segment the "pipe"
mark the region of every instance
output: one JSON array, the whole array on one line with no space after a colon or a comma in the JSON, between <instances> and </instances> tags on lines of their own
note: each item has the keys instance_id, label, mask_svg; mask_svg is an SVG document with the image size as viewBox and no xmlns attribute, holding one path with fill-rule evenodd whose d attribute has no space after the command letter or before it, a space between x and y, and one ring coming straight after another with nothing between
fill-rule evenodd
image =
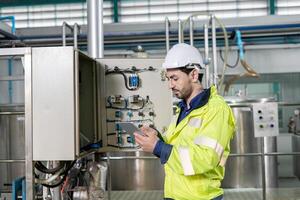
<instances>
[{"instance_id":1,"label":"pipe","mask_svg":"<svg viewBox=\"0 0 300 200\"><path fill-rule=\"evenodd\" d=\"M103 31L103 0L98 0L97 14L98 30L97 39L98 37L98 42L97 46L98 50L97 58L103 58L104 52L104 48Z\"/></svg>"},{"instance_id":2,"label":"pipe","mask_svg":"<svg viewBox=\"0 0 300 200\"><path fill-rule=\"evenodd\" d=\"M190 45L193 46L194 46L194 34L193 36L194 24L193 18L192 15L189 19L189 26L190 40Z\"/></svg>"},{"instance_id":3,"label":"pipe","mask_svg":"<svg viewBox=\"0 0 300 200\"><path fill-rule=\"evenodd\" d=\"M0 115L24 115L24 112L14 111L10 112L0 112Z\"/></svg>"},{"instance_id":4,"label":"pipe","mask_svg":"<svg viewBox=\"0 0 300 200\"><path fill-rule=\"evenodd\" d=\"M25 160L20 160L22 159L18 160L0 160L0 163L12 163L21 162L25 162Z\"/></svg>"},{"instance_id":5,"label":"pipe","mask_svg":"<svg viewBox=\"0 0 300 200\"><path fill-rule=\"evenodd\" d=\"M205 59L204 60L205 67L206 79L206 83L205 87L208 88L211 86L211 78L209 66L210 62L209 57L209 40L208 29L208 25L206 24L204 24L204 45L205 49L204 56Z\"/></svg>"},{"instance_id":6,"label":"pipe","mask_svg":"<svg viewBox=\"0 0 300 200\"><path fill-rule=\"evenodd\" d=\"M217 87L218 72L217 71L217 48L216 37L216 33L215 16L213 15L211 15L211 21L212 37L212 45L213 67L213 84Z\"/></svg>"},{"instance_id":7,"label":"pipe","mask_svg":"<svg viewBox=\"0 0 300 200\"><path fill-rule=\"evenodd\" d=\"M183 35L182 26L182 22L179 18L178 23L178 43L182 43L183 41Z\"/></svg>"},{"instance_id":8,"label":"pipe","mask_svg":"<svg viewBox=\"0 0 300 200\"><path fill-rule=\"evenodd\" d=\"M69 28L73 33L74 29L68 24L69 23L63 22L62 29L62 38L63 46L66 46L66 28Z\"/></svg>"},{"instance_id":9,"label":"pipe","mask_svg":"<svg viewBox=\"0 0 300 200\"><path fill-rule=\"evenodd\" d=\"M262 176L262 196L263 200L266 200L266 179L265 164L266 164L265 161L265 157L266 156L262 156L261 157L262 166L261 164ZM264 155L265 151L265 137L262 137L261 140L261 152L263 152L263 155Z\"/></svg>"},{"instance_id":10,"label":"pipe","mask_svg":"<svg viewBox=\"0 0 300 200\"><path fill-rule=\"evenodd\" d=\"M169 31L170 25L170 23L168 17L166 17L165 20L165 30L166 44L166 52L168 52L170 48L170 42L169 33L170 29Z\"/></svg>"},{"instance_id":11,"label":"pipe","mask_svg":"<svg viewBox=\"0 0 300 200\"><path fill-rule=\"evenodd\" d=\"M87 0L87 15L88 21L87 25L88 27L88 53L92 58L96 58L98 55L98 47L97 49L98 42L97 35L98 37L97 15L97 7L98 5L97 0Z\"/></svg>"},{"instance_id":12,"label":"pipe","mask_svg":"<svg viewBox=\"0 0 300 200\"><path fill-rule=\"evenodd\" d=\"M78 24L76 22L73 27L73 32L74 44L74 48L76 48L77 50L78 46L78 32L80 32L80 28Z\"/></svg>"},{"instance_id":13,"label":"pipe","mask_svg":"<svg viewBox=\"0 0 300 200\"><path fill-rule=\"evenodd\" d=\"M8 83L8 89L9 99L9 103L12 104L13 102L13 84L11 80L9 80ZM12 75L12 68L13 66L12 62L12 58L9 58L8 61L8 76L11 77Z\"/></svg>"}]
</instances>

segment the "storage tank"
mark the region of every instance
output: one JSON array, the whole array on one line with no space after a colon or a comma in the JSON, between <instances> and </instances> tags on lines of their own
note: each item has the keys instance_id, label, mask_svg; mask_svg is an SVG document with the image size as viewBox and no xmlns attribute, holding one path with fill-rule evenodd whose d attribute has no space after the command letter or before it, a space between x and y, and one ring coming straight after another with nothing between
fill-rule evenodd
<instances>
[{"instance_id":1,"label":"storage tank","mask_svg":"<svg viewBox=\"0 0 300 200\"><path fill-rule=\"evenodd\" d=\"M1 162L1 160L25 160L25 140L24 115L22 114L24 111L24 106L2 106L1 104L0 109L0 193L3 192L11 191L11 184L14 179L25 176L25 162Z\"/></svg>"},{"instance_id":2,"label":"storage tank","mask_svg":"<svg viewBox=\"0 0 300 200\"><path fill-rule=\"evenodd\" d=\"M231 144L231 153L234 154L255 153L268 152L276 152L277 148L276 141L276 137L255 137L254 132L254 123L253 118L252 103L258 103L273 102L273 98L251 99L242 99L232 98L226 100L231 107L236 120L236 132ZM262 169L261 156L242 156L238 157L229 157L226 164L225 177L222 184L223 188L257 188L262 187ZM277 169L278 170L277 160L276 156L265 156L265 167L266 187L278 187L277 177L278 175ZM264 139L264 150L262 150L262 142Z\"/></svg>"},{"instance_id":3,"label":"storage tank","mask_svg":"<svg viewBox=\"0 0 300 200\"><path fill-rule=\"evenodd\" d=\"M136 190L140 191L147 190L163 190L164 180L164 171L159 159L153 155L149 153L144 152L133 149L122 150L122 151L113 148L105 152L96 154L96 160L99 161L109 157L109 166L108 181L108 185L110 185L112 190Z\"/></svg>"},{"instance_id":4,"label":"storage tank","mask_svg":"<svg viewBox=\"0 0 300 200\"><path fill-rule=\"evenodd\" d=\"M294 165L294 173L296 177L300 180L300 156L298 155L297 155L293 157ZM294 135L292 138L293 152L300 152L300 135Z\"/></svg>"}]
</instances>

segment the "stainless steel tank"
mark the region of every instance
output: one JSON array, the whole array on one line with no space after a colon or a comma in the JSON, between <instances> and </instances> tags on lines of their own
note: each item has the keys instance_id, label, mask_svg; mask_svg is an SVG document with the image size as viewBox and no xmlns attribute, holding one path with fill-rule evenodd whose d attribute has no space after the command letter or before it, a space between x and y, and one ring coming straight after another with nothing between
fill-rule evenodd
<instances>
[{"instance_id":1,"label":"stainless steel tank","mask_svg":"<svg viewBox=\"0 0 300 200\"><path fill-rule=\"evenodd\" d=\"M296 177L300 180L300 155L298 155L293 157L294 161L294 173ZM300 152L300 135L294 135L292 139L292 142L293 152Z\"/></svg>"},{"instance_id":2,"label":"stainless steel tank","mask_svg":"<svg viewBox=\"0 0 300 200\"><path fill-rule=\"evenodd\" d=\"M110 152L106 153L96 154L96 159L100 160L104 157L109 156L110 160L108 177L109 176L108 184L111 184L111 189L114 190L163 190L164 180L164 172L163 167L160 163L159 159L152 155L152 154L139 151L132 150L130 151L126 151Z\"/></svg>"},{"instance_id":3,"label":"stainless steel tank","mask_svg":"<svg viewBox=\"0 0 300 200\"><path fill-rule=\"evenodd\" d=\"M1 106L0 109L0 160L16 160L25 159L25 140L24 129L25 131L24 124L24 115L20 114L11 114L15 112L20 112L24 111L24 107L14 106ZM25 164L20 162L4 163L0 161L0 191L12 191L10 186L12 182L15 178L25 176Z\"/></svg>"},{"instance_id":4,"label":"stainless steel tank","mask_svg":"<svg viewBox=\"0 0 300 200\"><path fill-rule=\"evenodd\" d=\"M231 153L235 153L240 154L249 153L274 152L277 150L276 137L264 137L264 150L262 150L262 142L263 138L254 138L253 118L253 114L251 108L251 103L256 103L270 101L272 99L244 100L235 99L233 100L227 100L233 111L236 121L236 132L234 137L231 143ZM227 161L226 166L225 177L222 183L223 188L255 188L262 187L262 164L260 156L243 156L241 157L229 157ZM265 156L265 167L266 187L278 187L277 177L278 175L277 168L278 170L277 159L275 156Z\"/></svg>"}]
</instances>

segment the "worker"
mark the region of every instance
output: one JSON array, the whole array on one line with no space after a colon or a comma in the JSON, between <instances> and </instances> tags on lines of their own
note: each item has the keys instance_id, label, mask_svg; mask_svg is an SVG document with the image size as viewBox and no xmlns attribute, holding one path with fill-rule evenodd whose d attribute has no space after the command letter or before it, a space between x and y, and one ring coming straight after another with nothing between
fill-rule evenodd
<instances>
[{"instance_id":1,"label":"worker","mask_svg":"<svg viewBox=\"0 0 300 200\"><path fill-rule=\"evenodd\" d=\"M199 69L204 67L203 60L199 51L194 47L184 43L180 43L173 46L167 53L163 66L166 70L166 76L169 82L169 87L177 98L182 100L178 105L176 114L167 131L162 135L162 139L159 139L157 131L144 125L141 129L143 134L134 133L136 141L144 152L150 152L159 157L161 162L164 166L165 171L164 198L167 200L223 200L223 191L221 187L221 182L224 177L224 167L230 151L230 141L233 136L235 128L235 122L231 108L227 105L222 97L218 95L215 85L205 90L201 83L202 75Z\"/></svg>"}]
</instances>

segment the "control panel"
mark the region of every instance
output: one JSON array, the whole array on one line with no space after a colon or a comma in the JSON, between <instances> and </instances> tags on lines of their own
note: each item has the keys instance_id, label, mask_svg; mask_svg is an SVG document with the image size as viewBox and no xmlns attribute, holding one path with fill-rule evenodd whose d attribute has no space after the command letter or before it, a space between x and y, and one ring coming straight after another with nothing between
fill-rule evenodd
<instances>
[{"instance_id":1,"label":"control panel","mask_svg":"<svg viewBox=\"0 0 300 200\"><path fill-rule=\"evenodd\" d=\"M263 103L253 103L252 105L253 111L254 133L255 137L279 136L278 117L278 104L275 102L265 102Z\"/></svg>"},{"instance_id":2,"label":"control panel","mask_svg":"<svg viewBox=\"0 0 300 200\"><path fill-rule=\"evenodd\" d=\"M119 122L127 122L132 123L138 127L145 125L156 129L161 133L165 132L172 118L172 94L168 87L168 83L161 68L163 61L162 59L101 59L99 61L105 70L103 79L105 80L102 85L105 89L105 92L102 97L105 104L105 113L102 114L106 119L105 124L102 128L104 146L112 146L122 148L135 148L138 146L132 132L127 132L118 125Z\"/></svg>"}]
</instances>

